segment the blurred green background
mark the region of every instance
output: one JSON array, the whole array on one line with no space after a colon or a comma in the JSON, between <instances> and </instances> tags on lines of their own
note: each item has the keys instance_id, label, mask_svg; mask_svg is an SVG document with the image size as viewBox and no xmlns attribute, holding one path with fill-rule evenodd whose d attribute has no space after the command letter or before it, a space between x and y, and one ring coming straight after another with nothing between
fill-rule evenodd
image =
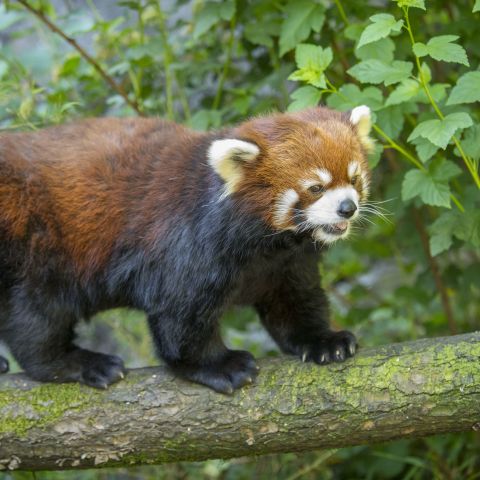
<instances>
[{"instance_id":1,"label":"blurred green background","mask_svg":"<svg viewBox=\"0 0 480 480\"><path fill-rule=\"evenodd\" d=\"M370 160L373 170L372 199L386 216L369 215L346 242L334 244L319 267L331 301L333 326L352 329L364 346L477 330L480 306L479 260L480 232L478 165L480 154L480 0L451 2L412 0L397 1L257 0L204 1L33 0L27 2L55 25L54 29L15 0L0 2L0 126L1 130L31 129L90 116L120 116L142 114L168 118L202 130L235 123L252 115L297 109L321 103L343 110L366 103L374 112L377 147ZM171 478L200 479L472 479L480 477L480 439L474 432L328 451L125 469L74 472L0 473L1 479L167 479ZM113 310L78 328L84 346L122 355L130 368L157 364L142 312ZM248 349L257 356L278 355L278 351L249 308L229 312L222 321L225 339L230 346ZM85 56L53 31L56 27L76 42L117 86L112 87ZM435 119L424 134L415 128Z\"/></svg>"}]
</instances>

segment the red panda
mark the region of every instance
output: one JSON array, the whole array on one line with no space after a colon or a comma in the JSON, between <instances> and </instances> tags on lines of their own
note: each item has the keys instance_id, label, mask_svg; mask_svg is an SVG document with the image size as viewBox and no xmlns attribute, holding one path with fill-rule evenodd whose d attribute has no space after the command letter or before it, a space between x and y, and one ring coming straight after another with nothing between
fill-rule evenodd
<instances>
[{"instance_id":1,"label":"red panda","mask_svg":"<svg viewBox=\"0 0 480 480\"><path fill-rule=\"evenodd\" d=\"M178 375L227 394L255 380L258 369L251 353L227 349L220 336L219 319L227 307L238 304L253 305L270 334L284 352L321 364L341 361L355 354L356 340L351 332L330 330L327 298L320 285L317 264L321 247L348 235L351 223L357 218L368 193L370 177L366 155L371 148L369 107L359 106L346 114L319 107L296 113L275 114L246 121L238 126L210 133L197 133L174 123L153 119L94 119L28 133L1 133L0 141L0 336L23 369L33 379L52 382L79 382L102 389L124 377L125 371L121 358L82 349L74 344L74 326L102 309L126 306L146 312L157 353ZM5 359L0 358L0 371L9 369Z\"/></svg>"}]
</instances>

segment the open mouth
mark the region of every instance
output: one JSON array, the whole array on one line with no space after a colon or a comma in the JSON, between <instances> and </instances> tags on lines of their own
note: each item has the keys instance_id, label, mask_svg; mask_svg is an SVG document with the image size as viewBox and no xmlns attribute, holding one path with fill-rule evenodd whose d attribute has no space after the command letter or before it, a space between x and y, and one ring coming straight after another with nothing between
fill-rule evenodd
<instances>
[{"instance_id":1,"label":"open mouth","mask_svg":"<svg viewBox=\"0 0 480 480\"><path fill-rule=\"evenodd\" d=\"M321 227L324 232L331 235L341 235L345 233L348 229L349 224L347 221L343 221L335 224L322 225Z\"/></svg>"}]
</instances>

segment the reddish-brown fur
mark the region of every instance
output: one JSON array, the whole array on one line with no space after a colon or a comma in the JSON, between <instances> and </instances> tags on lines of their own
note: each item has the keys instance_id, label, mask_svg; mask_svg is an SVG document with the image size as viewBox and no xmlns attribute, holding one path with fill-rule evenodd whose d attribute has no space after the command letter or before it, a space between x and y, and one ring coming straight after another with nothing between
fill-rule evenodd
<instances>
[{"instance_id":1,"label":"reddish-brown fur","mask_svg":"<svg viewBox=\"0 0 480 480\"><path fill-rule=\"evenodd\" d=\"M334 187L353 184L347 165L356 160L368 182L367 143L348 115L321 108L290 114L277 114L251 120L233 128L211 133L197 133L173 123L152 119L95 119L29 133L0 133L0 334L21 366L34 378L46 381L78 381L101 388L121 378L125 370L120 359L84 350L74 344L74 324L105 308L128 306L145 310L158 354L182 376L226 393L253 380L258 371L250 353L228 350L221 340L218 321L223 311L233 304L246 303L255 307L269 332L283 351L320 363L343 360L355 353L355 338L348 332L332 332L328 326L328 304L318 278L318 253L311 242L316 229L298 230L293 210L307 215L312 204L323 212L330 195L314 195L301 185L318 169L329 169L333 194L345 191ZM287 203L285 225L276 225L281 196L292 189L293 203ZM365 194L366 185L362 182L349 190L357 200ZM329 225L317 225L329 234Z\"/></svg>"}]
</instances>

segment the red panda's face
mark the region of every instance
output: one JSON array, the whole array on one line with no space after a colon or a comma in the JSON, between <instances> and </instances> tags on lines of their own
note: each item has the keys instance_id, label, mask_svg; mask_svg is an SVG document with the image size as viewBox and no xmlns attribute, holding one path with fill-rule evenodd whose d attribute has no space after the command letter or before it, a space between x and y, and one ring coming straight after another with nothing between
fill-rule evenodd
<instances>
[{"instance_id":1,"label":"red panda's face","mask_svg":"<svg viewBox=\"0 0 480 480\"><path fill-rule=\"evenodd\" d=\"M348 235L352 221L358 218L363 203L367 199L370 176L366 155L373 145L368 136L371 124L369 107L362 106L354 109L348 114L343 114L324 108L318 108L294 114L281 114L255 119L240 126L235 132L235 138L214 141L209 150L209 163L225 182L223 196L234 195L251 203L253 209L262 215L270 226L279 231L310 232L314 240L329 243Z\"/></svg>"}]
</instances>

